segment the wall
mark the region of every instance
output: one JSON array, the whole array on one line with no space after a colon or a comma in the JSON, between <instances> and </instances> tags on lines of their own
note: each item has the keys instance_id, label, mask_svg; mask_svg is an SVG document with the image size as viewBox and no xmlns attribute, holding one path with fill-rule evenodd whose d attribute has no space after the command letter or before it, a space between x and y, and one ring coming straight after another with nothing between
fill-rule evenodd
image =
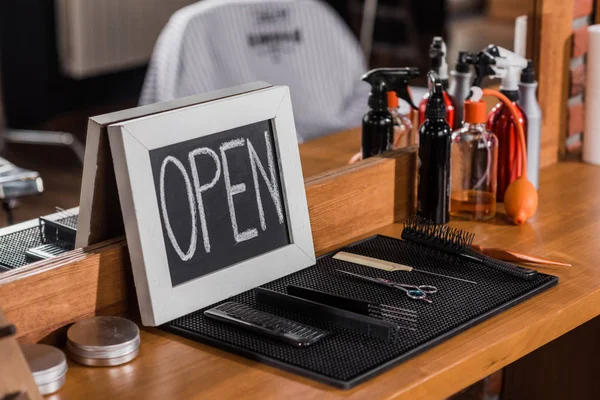
<instances>
[{"instance_id":1,"label":"wall","mask_svg":"<svg viewBox=\"0 0 600 400\"><path fill-rule=\"evenodd\" d=\"M587 27L597 21L595 12L600 2L597 0L574 0L573 19L573 28L571 58L569 73L569 92L566 141L565 143L566 153L569 157L578 158L581 154L581 149L584 138L585 83L586 77L586 57L588 49L588 42Z\"/></svg>"},{"instance_id":2,"label":"wall","mask_svg":"<svg viewBox=\"0 0 600 400\"><path fill-rule=\"evenodd\" d=\"M487 13L490 18L501 19L512 21L517 17L523 15L528 15L533 7L534 0L487 0Z\"/></svg>"}]
</instances>

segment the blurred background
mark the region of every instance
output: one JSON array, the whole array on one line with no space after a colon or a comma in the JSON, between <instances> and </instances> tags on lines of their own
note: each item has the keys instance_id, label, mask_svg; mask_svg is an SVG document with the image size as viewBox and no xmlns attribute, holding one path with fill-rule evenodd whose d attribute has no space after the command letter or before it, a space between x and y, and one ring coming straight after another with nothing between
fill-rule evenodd
<instances>
[{"instance_id":1,"label":"blurred background","mask_svg":"<svg viewBox=\"0 0 600 400\"><path fill-rule=\"evenodd\" d=\"M55 206L66 208L76 206L78 202L87 119L91 116L132 107L138 105L157 38L175 11L198 1L186 0L1 0L0 5L0 137L2 141L2 156L20 167L39 172L44 181L44 195L18 199L13 202L15 222L54 211ZM423 71L417 85L424 85L424 76L429 64L427 51L433 36L443 36L448 46L448 63L452 69L458 50L476 51L492 43L512 49L515 16L526 14L533 0L354 0L324 0L362 49L368 68L386 66L417 66ZM7 222L3 214L0 218L0 226L5 226Z\"/></svg>"}]
</instances>

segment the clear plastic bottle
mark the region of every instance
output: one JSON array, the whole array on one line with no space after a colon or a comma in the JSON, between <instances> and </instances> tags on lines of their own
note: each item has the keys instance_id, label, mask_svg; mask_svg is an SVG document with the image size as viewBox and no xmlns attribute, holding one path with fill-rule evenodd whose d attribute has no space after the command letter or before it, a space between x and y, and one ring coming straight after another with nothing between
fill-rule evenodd
<instances>
[{"instance_id":1,"label":"clear plastic bottle","mask_svg":"<svg viewBox=\"0 0 600 400\"><path fill-rule=\"evenodd\" d=\"M462 128L452 133L451 157L452 167L450 216L468 220L485 221L495 217L496 207L497 166L498 160L498 140L496 136L486 129L486 104L478 99L473 101L467 100L464 105L465 122Z\"/></svg>"},{"instance_id":2,"label":"clear plastic bottle","mask_svg":"<svg viewBox=\"0 0 600 400\"><path fill-rule=\"evenodd\" d=\"M395 92L387 92L388 106L388 110L392 116L394 124L394 138L393 149L397 149L406 147L410 145L410 139L412 128L412 121L401 112L398 97Z\"/></svg>"}]
</instances>

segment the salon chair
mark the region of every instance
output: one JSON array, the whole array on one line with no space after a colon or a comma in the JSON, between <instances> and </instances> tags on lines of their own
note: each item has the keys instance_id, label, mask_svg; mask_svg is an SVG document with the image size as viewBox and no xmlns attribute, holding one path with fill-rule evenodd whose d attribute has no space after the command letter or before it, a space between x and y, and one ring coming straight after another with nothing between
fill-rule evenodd
<instances>
[{"instance_id":1,"label":"salon chair","mask_svg":"<svg viewBox=\"0 0 600 400\"><path fill-rule=\"evenodd\" d=\"M173 15L157 41L146 77L140 103L149 104L220 89L259 80L266 81L273 85L289 85L299 142L358 126L366 110L369 88L360 78L368 68L358 42L346 24L336 12L324 2L315 0L297 1L204 0L179 10Z\"/></svg>"}]
</instances>

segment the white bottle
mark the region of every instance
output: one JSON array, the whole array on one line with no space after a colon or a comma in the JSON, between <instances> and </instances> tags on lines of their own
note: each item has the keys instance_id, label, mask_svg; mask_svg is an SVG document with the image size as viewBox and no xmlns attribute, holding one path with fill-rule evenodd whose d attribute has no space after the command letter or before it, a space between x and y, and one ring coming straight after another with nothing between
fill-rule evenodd
<instances>
[{"instance_id":1,"label":"white bottle","mask_svg":"<svg viewBox=\"0 0 600 400\"><path fill-rule=\"evenodd\" d=\"M471 87L472 76L470 72L470 66L466 61L467 52L461 51L459 54L458 61L455 68L451 73L452 79L447 93L453 98L455 111L454 116L454 124L453 129L461 129L464 119L464 102L469 95Z\"/></svg>"},{"instance_id":2,"label":"white bottle","mask_svg":"<svg viewBox=\"0 0 600 400\"><path fill-rule=\"evenodd\" d=\"M528 163L527 173L528 177L537 190L539 186L540 155L541 141L541 133L542 113L536 97L536 91L538 84L535 80L535 76L531 60L528 60L528 65L522 72L519 87L519 99L517 103L523 110L527 117L528 124L527 135L527 165Z\"/></svg>"}]
</instances>

